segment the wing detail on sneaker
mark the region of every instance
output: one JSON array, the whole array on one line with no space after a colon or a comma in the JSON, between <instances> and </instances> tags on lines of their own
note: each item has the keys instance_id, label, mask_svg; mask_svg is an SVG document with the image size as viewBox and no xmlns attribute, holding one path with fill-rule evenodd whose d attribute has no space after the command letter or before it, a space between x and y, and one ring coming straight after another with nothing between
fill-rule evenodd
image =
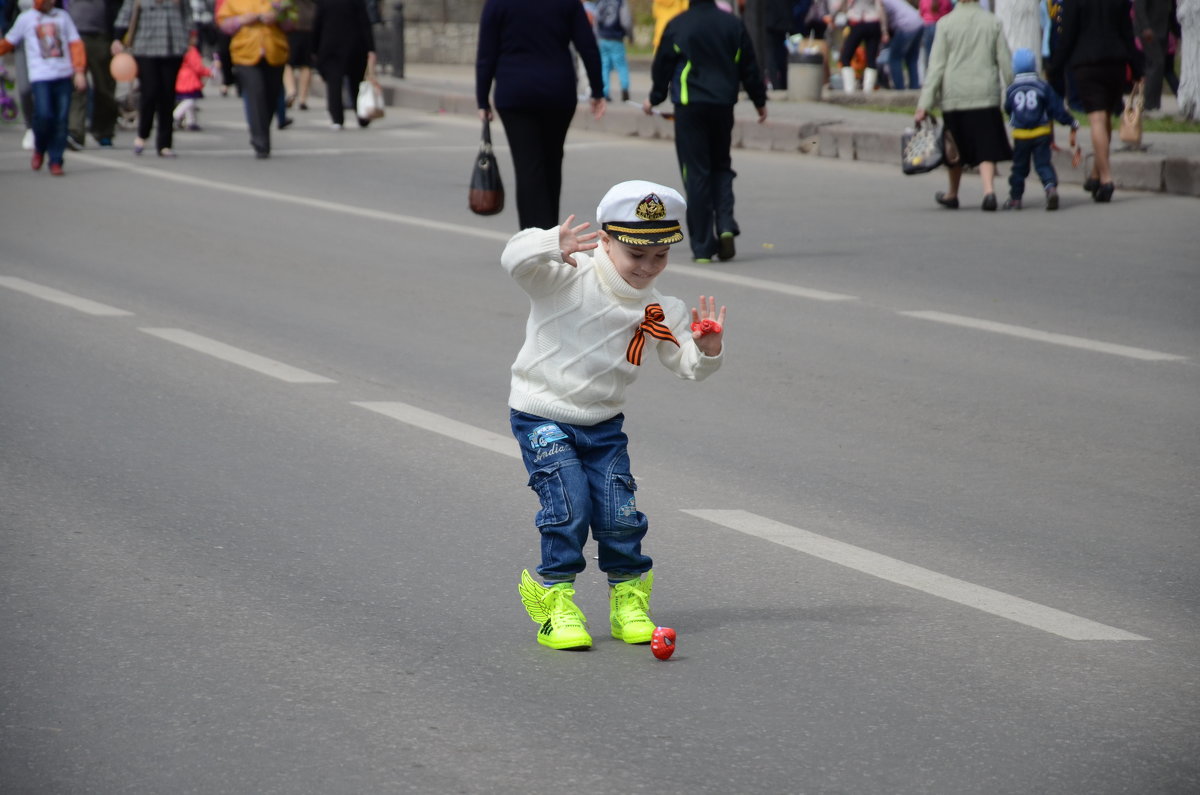
<instances>
[{"instance_id":1,"label":"wing detail on sneaker","mask_svg":"<svg viewBox=\"0 0 1200 795\"><path fill-rule=\"evenodd\" d=\"M544 606L543 598L547 589L532 578L528 570L523 570L519 587L519 592L523 603L531 619L538 624L544 624L549 618L549 613Z\"/></svg>"}]
</instances>

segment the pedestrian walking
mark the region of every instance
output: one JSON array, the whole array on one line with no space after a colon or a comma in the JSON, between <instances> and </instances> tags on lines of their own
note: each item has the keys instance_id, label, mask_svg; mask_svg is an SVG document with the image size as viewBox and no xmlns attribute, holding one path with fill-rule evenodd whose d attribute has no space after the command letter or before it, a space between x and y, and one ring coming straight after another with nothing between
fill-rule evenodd
<instances>
[{"instance_id":1,"label":"pedestrian walking","mask_svg":"<svg viewBox=\"0 0 1200 795\"><path fill-rule=\"evenodd\" d=\"M160 157L173 158L177 155L173 148L173 112L175 105L175 86L178 72L189 43L189 34L192 29L191 7L189 0L124 0L114 24L114 40L109 48L112 54L126 51L122 40L132 30L131 50L138 65L138 86L139 90L137 131L133 149L135 155L142 155L151 131L155 130L155 149Z\"/></svg>"},{"instance_id":2,"label":"pedestrian walking","mask_svg":"<svg viewBox=\"0 0 1200 795\"><path fill-rule=\"evenodd\" d=\"M616 71L621 91L620 98L622 102L630 100L630 75L626 54L625 39L633 40L633 25L628 0L595 0L594 25L601 57L601 64L605 101L612 101L613 95L610 89L611 72Z\"/></svg>"},{"instance_id":3,"label":"pedestrian walking","mask_svg":"<svg viewBox=\"0 0 1200 795\"><path fill-rule=\"evenodd\" d=\"M960 157L958 162L948 165L949 190L935 194L936 203L950 210L959 208L959 189L964 166L978 166L984 192L982 210L995 211L999 206L993 189L997 162L1011 160L1012 154L1001 108L1003 102L1002 87L1012 81L1011 56L1000 23L975 0L959 0L954 10L938 21L926 78L914 117L918 123L924 120L930 110L940 107L943 111L946 134L955 144Z\"/></svg>"},{"instance_id":4,"label":"pedestrian walking","mask_svg":"<svg viewBox=\"0 0 1200 795\"><path fill-rule=\"evenodd\" d=\"M1070 128L1069 144L1072 151L1076 148L1079 123L1066 109L1062 100L1047 82L1038 77L1036 56L1031 49L1022 48L1013 53L1013 82L1007 87L1004 111L1009 115L1013 130L1014 148L1012 171L1009 179L1010 195L1003 205L1006 210L1021 210L1026 178L1029 173L1031 159L1043 186L1046 197L1046 210L1058 210L1057 175L1052 162L1053 120Z\"/></svg>"},{"instance_id":5,"label":"pedestrian walking","mask_svg":"<svg viewBox=\"0 0 1200 795\"><path fill-rule=\"evenodd\" d=\"M313 27L316 10L314 0L295 0L296 20L294 29L287 32L289 47L289 59L284 77L286 104L289 108L297 102L301 111L309 110L307 104L311 88L315 52L313 46Z\"/></svg>"},{"instance_id":6,"label":"pedestrian walking","mask_svg":"<svg viewBox=\"0 0 1200 795\"><path fill-rule=\"evenodd\" d=\"M271 152L270 128L271 120L283 98L282 73L288 57L288 44L286 36L278 21L276 8L267 0L225 0L217 13L218 26L230 37L230 56L245 108L250 134L250 142L257 159L268 159Z\"/></svg>"},{"instance_id":7,"label":"pedestrian walking","mask_svg":"<svg viewBox=\"0 0 1200 795\"><path fill-rule=\"evenodd\" d=\"M313 46L318 69L326 85L326 104L332 127L336 130L344 129L345 107L343 96L348 96L354 100L350 111L356 111L357 97L361 82L369 75L373 76L376 58L374 37L367 5L363 0L317 0L313 25ZM356 116L359 127L366 127L372 120Z\"/></svg>"},{"instance_id":8,"label":"pedestrian walking","mask_svg":"<svg viewBox=\"0 0 1200 795\"><path fill-rule=\"evenodd\" d=\"M757 110L760 124L767 119L767 94L750 37L740 18L719 9L712 0L693 0L691 7L667 24L652 64L652 89L643 106L645 114L670 97L674 104L675 145L688 202L687 213L688 234L694 261L708 263L715 256L727 261L736 255L734 238L741 233L734 214L733 172L730 152L735 106L741 86L746 90Z\"/></svg>"},{"instance_id":9,"label":"pedestrian walking","mask_svg":"<svg viewBox=\"0 0 1200 795\"><path fill-rule=\"evenodd\" d=\"M514 163L518 220L521 228L550 228L558 225L565 138L578 102L572 44L583 61L590 89L590 109L598 120L606 111L599 46L580 0L487 0L481 13L476 64L476 98L480 119L493 119L492 103L502 122Z\"/></svg>"},{"instance_id":10,"label":"pedestrian walking","mask_svg":"<svg viewBox=\"0 0 1200 795\"><path fill-rule=\"evenodd\" d=\"M1144 110L1148 112L1160 110L1162 91L1168 55L1168 36L1175 9L1174 0L1134 0L1135 34L1140 41L1144 57Z\"/></svg>"},{"instance_id":11,"label":"pedestrian walking","mask_svg":"<svg viewBox=\"0 0 1200 795\"><path fill-rule=\"evenodd\" d=\"M69 111L72 91L86 91L86 57L83 43L70 17L64 10L56 8L54 0L34 0L34 7L22 12L0 40L0 57L21 46L25 51L34 104L34 149L30 164L36 172L49 157L49 174L62 177L67 137Z\"/></svg>"},{"instance_id":12,"label":"pedestrian walking","mask_svg":"<svg viewBox=\"0 0 1200 795\"><path fill-rule=\"evenodd\" d=\"M205 64L197 44L193 44L186 52L176 80L176 107L173 113L173 120L182 130L197 131L201 129L198 123L198 100L203 98L203 88L205 80L211 76L212 72ZM198 42L198 36L194 35L194 39Z\"/></svg>"},{"instance_id":13,"label":"pedestrian walking","mask_svg":"<svg viewBox=\"0 0 1200 795\"><path fill-rule=\"evenodd\" d=\"M1113 116L1121 111L1127 71L1138 81L1143 76L1142 61L1135 52L1133 25L1128 0L1065 0L1063 4L1063 30L1047 70L1053 78L1069 70L1075 80L1084 112L1088 114L1092 143L1093 165L1084 187L1098 203L1110 202L1114 191L1110 162L1110 142Z\"/></svg>"},{"instance_id":14,"label":"pedestrian walking","mask_svg":"<svg viewBox=\"0 0 1200 795\"><path fill-rule=\"evenodd\" d=\"M110 73L112 30L111 22L117 13L117 3L112 0L71 0L68 11L80 34L87 60L87 76L90 81L91 92L79 92L72 97L68 129L68 146L83 148L89 130L101 147L112 147L119 110L116 98L116 82ZM89 104L91 109L89 123Z\"/></svg>"}]
</instances>

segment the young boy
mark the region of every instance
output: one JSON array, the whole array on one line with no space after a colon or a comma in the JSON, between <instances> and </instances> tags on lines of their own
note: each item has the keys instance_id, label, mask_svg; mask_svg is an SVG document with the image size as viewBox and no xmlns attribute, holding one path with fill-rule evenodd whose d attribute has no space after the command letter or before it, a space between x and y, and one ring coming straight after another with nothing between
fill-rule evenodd
<instances>
[{"instance_id":1,"label":"young boy","mask_svg":"<svg viewBox=\"0 0 1200 795\"><path fill-rule=\"evenodd\" d=\"M500 262L531 298L525 342L511 368L510 423L541 507L534 520L541 534L540 585L524 570L519 591L530 617L540 625L537 642L554 649L587 649L592 643L583 614L573 601L575 577L586 568L583 548L590 531L598 546L599 568L606 573L610 587L611 636L630 644L648 643L656 627L649 614L653 561L640 550L649 523L637 509L622 414L625 388L637 378L647 348L655 349L660 361L682 379L701 380L716 371L722 362L724 306L717 312L714 299L701 297L699 310L657 292L653 283L667 265L670 246L683 240L680 220L686 218L686 203L676 190L645 181L628 181L612 187L596 208L600 232L585 232L589 223L574 224L573 214L557 229L525 229L509 240Z\"/></svg>"},{"instance_id":2,"label":"young boy","mask_svg":"<svg viewBox=\"0 0 1200 795\"><path fill-rule=\"evenodd\" d=\"M1021 209L1026 177L1029 173L1030 157L1046 192L1046 210L1051 211L1058 209L1057 176L1051 161L1052 130L1051 119L1070 126L1070 148L1075 149L1079 123L1065 108L1061 99L1051 87L1037 76L1035 56L1031 50L1022 48L1015 51L1013 61L1014 80L1006 92L1005 111L1009 114L1014 138L1012 171L1009 179L1011 196L1003 203L1004 209Z\"/></svg>"},{"instance_id":3,"label":"young boy","mask_svg":"<svg viewBox=\"0 0 1200 795\"><path fill-rule=\"evenodd\" d=\"M34 99L34 152L31 162L32 169L39 171L48 153L50 162L49 171L53 176L62 176L72 92L87 90L85 49L82 40L70 16L64 10L55 8L55 0L35 0L34 7L21 13L0 42L0 57L24 42L30 81Z\"/></svg>"}]
</instances>

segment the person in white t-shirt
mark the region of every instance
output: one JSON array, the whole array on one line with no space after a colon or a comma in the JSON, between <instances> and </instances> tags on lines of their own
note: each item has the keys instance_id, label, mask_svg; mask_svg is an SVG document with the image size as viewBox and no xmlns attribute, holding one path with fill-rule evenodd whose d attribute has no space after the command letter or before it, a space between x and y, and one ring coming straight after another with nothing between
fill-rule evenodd
<instances>
[{"instance_id":1,"label":"person in white t-shirt","mask_svg":"<svg viewBox=\"0 0 1200 795\"><path fill-rule=\"evenodd\" d=\"M49 170L53 176L62 176L72 90L83 92L87 89L85 51L80 35L70 17L65 11L55 8L55 0L35 0L34 7L21 13L0 42L0 55L7 54L23 43L34 100L34 151L31 162L33 170L39 170L48 155L50 163Z\"/></svg>"},{"instance_id":2,"label":"person in white t-shirt","mask_svg":"<svg viewBox=\"0 0 1200 795\"><path fill-rule=\"evenodd\" d=\"M537 642L552 649L580 649L592 646L583 614L573 601L575 577L585 569L584 545L590 533L597 543L599 566L609 581L611 636L630 644L650 643L656 626L648 611L653 578L652 559L641 551L649 520L637 508L622 415L626 388L637 378L644 353L654 351L662 364L682 379L701 381L722 365L724 306L718 312L713 297L701 297L699 310L658 292L654 282L666 267L671 245L684 239L680 221L686 218L686 203L677 190L637 179L610 188L596 210L600 231L590 232L571 215L558 228L526 228L509 240L500 262L531 299L525 341L511 367L510 424L541 508L534 520L541 538L540 584L525 570L518 591L531 618L540 625Z\"/></svg>"}]
</instances>

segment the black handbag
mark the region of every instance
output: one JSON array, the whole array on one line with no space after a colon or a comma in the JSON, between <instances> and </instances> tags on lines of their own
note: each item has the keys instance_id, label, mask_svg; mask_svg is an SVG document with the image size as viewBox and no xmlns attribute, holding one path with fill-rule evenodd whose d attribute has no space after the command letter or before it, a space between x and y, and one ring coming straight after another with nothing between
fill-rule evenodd
<instances>
[{"instance_id":1,"label":"black handbag","mask_svg":"<svg viewBox=\"0 0 1200 795\"><path fill-rule=\"evenodd\" d=\"M481 144L472 170L469 193L469 207L472 212L479 215L492 215L500 213L504 206L504 190L497 162L492 150L489 122L485 119L483 123Z\"/></svg>"},{"instance_id":2,"label":"black handbag","mask_svg":"<svg viewBox=\"0 0 1200 795\"><path fill-rule=\"evenodd\" d=\"M901 137L902 161L902 172L907 175L926 173L935 169L942 165L945 157L943 132L938 126L936 119L930 116L918 123L915 129L907 129Z\"/></svg>"}]
</instances>

